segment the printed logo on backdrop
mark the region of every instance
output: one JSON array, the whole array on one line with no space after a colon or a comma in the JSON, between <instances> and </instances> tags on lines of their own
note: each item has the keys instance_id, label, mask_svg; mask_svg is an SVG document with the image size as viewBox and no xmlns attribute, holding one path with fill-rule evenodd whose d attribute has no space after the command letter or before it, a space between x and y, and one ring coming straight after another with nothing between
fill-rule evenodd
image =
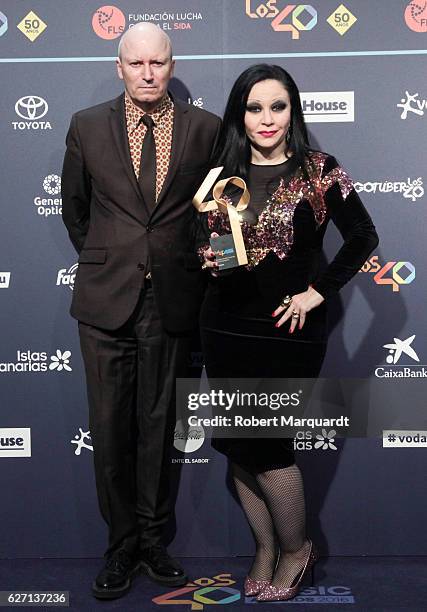
<instances>
[{"instance_id":1,"label":"printed logo on backdrop","mask_svg":"<svg viewBox=\"0 0 427 612\"><path fill-rule=\"evenodd\" d=\"M354 122L354 91L343 91L339 92L301 92L300 97L305 120L307 123L322 122Z\"/></svg>"},{"instance_id":2,"label":"printed logo on backdrop","mask_svg":"<svg viewBox=\"0 0 427 612\"><path fill-rule=\"evenodd\" d=\"M6 33L8 29L8 21L7 17L4 13L0 11L0 37Z\"/></svg>"},{"instance_id":3,"label":"printed logo on backdrop","mask_svg":"<svg viewBox=\"0 0 427 612\"><path fill-rule=\"evenodd\" d=\"M182 420L180 418L176 423L174 434L174 448L182 453L189 454L198 451L203 446L205 439L205 433L204 428L200 425L190 426ZM210 459L205 457L198 457L186 458L172 457L170 462L175 464L179 463L184 464L205 464L210 462Z\"/></svg>"},{"instance_id":4,"label":"printed logo on backdrop","mask_svg":"<svg viewBox=\"0 0 427 612\"><path fill-rule=\"evenodd\" d=\"M31 457L31 428L0 428L0 458L5 457Z\"/></svg>"},{"instance_id":5,"label":"printed logo on backdrop","mask_svg":"<svg viewBox=\"0 0 427 612\"><path fill-rule=\"evenodd\" d=\"M342 3L326 20L329 24L336 32L342 36L354 25L357 19Z\"/></svg>"},{"instance_id":6,"label":"printed logo on backdrop","mask_svg":"<svg viewBox=\"0 0 427 612\"><path fill-rule=\"evenodd\" d=\"M241 591L231 587L237 583L229 573L215 575L211 578L207 577L202 577L187 583L184 587L165 593L153 598L152 602L158 605L166 605L189 606L188 610L204 610L206 605L224 605L231 604L241 599Z\"/></svg>"},{"instance_id":7,"label":"printed logo on backdrop","mask_svg":"<svg viewBox=\"0 0 427 612\"><path fill-rule=\"evenodd\" d=\"M165 593L153 598L152 602L158 605L166 605L189 606L186 610L204 610L206 606L232 604L241 599L241 592L233 587L236 583L230 573L216 575L211 578L203 577L187 583L184 587ZM356 601L350 587L343 585L323 585L303 588L295 598L288 602L275 602L283 605L304 604L355 604ZM255 597L245 597L245 604L259 604Z\"/></svg>"},{"instance_id":8,"label":"printed logo on backdrop","mask_svg":"<svg viewBox=\"0 0 427 612\"><path fill-rule=\"evenodd\" d=\"M10 284L10 280L11 274L10 272L0 272L0 289L8 289Z\"/></svg>"},{"instance_id":9,"label":"printed logo on backdrop","mask_svg":"<svg viewBox=\"0 0 427 612\"><path fill-rule=\"evenodd\" d=\"M70 364L71 351L67 350L63 351L58 348L55 353L49 356L49 353L44 351L41 352L29 350L17 350L16 357L13 361L7 361L0 362L0 373L48 373L53 371L60 372L64 371L71 372L72 368Z\"/></svg>"},{"instance_id":10,"label":"printed logo on backdrop","mask_svg":"<svg viewBox=\"0 0 427 612\"><path fill-rule=\"evenodd\" d=\"M420 364L420 359L413 345L416 335L414 334L405 339L394 337L392 342L384 344L383 347L387 351L385 359L386 365L380 366L375 369L375 376L379 378L427 378L427 368L425 364Z\"/></svg>"},{"instance_id":11,"label":"printed logo on backdrop","mask_svg":"<svg viewBox=\"0 0 427 612\"><path fill-rule=\"evenodd\" d=\"M62 209L62 198L60 197L61 191L61 177L56 174L48 174L43 181L43 188L46 194L53 197L47 197L44 195L35 197L33 201L38 215L47 218L52 215L56 216L61 215Z\"/></svg>"},{"instance_id":12,"label":"printed logo on backdrop","mask_svg":"<svg viewBox=\"0 0 427 612\"><path fill-rule=\"evenodd\" d=\"M51 123L48 121L40 121L48 112L48 103L42 97L33 95L28 95L20 98L15 105L15 113L24 121L12 121L13 130L43 130L52 129Z\"/></svg>"},{"instance_id":13,"label":"printed logo on backdrop","mask_svg":"<svg viewBox=\"0 0 427 612\"><path fill-rule=\"evenodd\" d=\"M30 11L20 22L17 27L32 43L44 32L47 27L47 25L37 14L32 11Z\"/></svg>"},{"instance_id":14,"label":"printed logo on backdrop","mask_svg":"<svg viewBox=\"0 0 427 612\"><path fill-rule=\"evenodd\" d=\"M411 1L408 5L405 10L404 16L406 24L411 30L418 33L423 32L423 33L427 32L427 0L418 0L416 1Z\"/></svg>"},{"instance_id":15,"label":"printed logo on backdrop","mask_svg":"<svg viewBox=\"0 0 427 612\"><path fill-rule=\"evenodd\" d=\"M406 98L402 98L400 102L395 105L399 108L403 108L400 117L402 120L406 120L408 118L408 114L411 113L417 116L424 116L425 111L427 107L427 99L419 99L419 93L411 94L407 91L405 91Z\"/></svg>"},{"instance_id":16,"label":"printed logo on backdrop","mask_svg":"<svg viewBox=\"0 0 427 612\"><path fill-rule=\"evenodd\" d=\"M187 97L189 98L187 100L188 104L201 108L205 107L204 106L204 100L202 97L196 98Z\"/></svg>"},{"instance_id":17,"label":"printed logo on backdrop","mask_svg":"<svg viewBox=\"0 0 427 612\"><path fill-rule=\"evenodd\" d=\"M281 0L268 0L264 2L259 2L259 0L246 0L246 15L252 19L271 19L271 26L275 32L290 32L293 40L298 40L301 32L308 32L313 29L317 22L317 11L309 4L285 4L281 3L281 8L276 5Z\"/></svg>"},{"instance_id":18,"label":"printed logo on backdrop","mask_svg":"<svg viewBox=\"0 0 427 612\"><path fill-rule=\"evenodd\" d=\"M136 12L128 14L129 29L138 23L145 22L153 22L164 30L168 31L175 30L192 30L196 22L203 20L203 14L199 11L190 11L184 10L176 12L172 12L168 10L162 10L153 12ZM126 18L122 11L117 7L110 5L105 5L96 10L92 18L92 26L95 33L101 38L108 40L112 40L118 38L124 31L126 27Z\"/></svg>"},{"instance_id":19,"label":"printed logo on backdrop","mask_svg":"<svg viewBox=\"0 0 427 612\"><path fill-rule=\"evenodd\" d=\"M89 451L93 452L93 448L90 434L90 430L84 431L79 426L79 433L75 435L73 440L70 440L71 444L75 445L75 449L74 453L77 457L81 455L83 449L87 449Z\"/></svg>"},{"instance_id":20,"label":"printed logo on backdrop","mask_svg":"<svg viewBox=\"0 0 427 612\"><path fill-rule=\"evenodd\" d=\"M111 5L105 5L97 9L93 15L92 20L92 26L95 33L101 38L105 40L112 40L117 38L122 35L125 29L126 21L124 14L119 8Z\"/></svg>"},{"instance_id":21,"label":"printed logo on backdrop","mask_svg":"<svg viewBox=\"0 0 427 612\"><path fill-rule=\"evenodd\" d=\"M406 199L415 202L424 196L423 178L421 177L414 179L409 178L405 181L393 181L387 180L383 181L354 182L354 188L357 193L365 192L366 193L397 193L402 195Z\"/></svg>"},{"instance_id":22,"label":"printed logo on backdrop","mask_svg":"<svg viewBox=\"0 0 427 612\"><path fill-rule=\"evenodd\" d=\"M393 292L399 292L402 285L407 285L412 283L416 276L415 266L411 262L405 261L390 261L383 265L384 264L379 263L379 255L373 255L362 267L358 272L373 274L373 279L376 284L381 285L390 285Z\"/></svg>"},{"instance_id":23,"label":"printed logo on backdrop","mask_svg":"<svg viewBox=\"0 0 427 612\"><path fill-rule=\"evenodd\" d=\"M335 442L336 431L332 430L328 431L323 428L320 434L314 435L312 431L309 430L305 431L298 431L294 438L293 444L294 450L306 451L315 450L331 450L336 451L337 449Z\"/></svg>"},{"instance_id":24,"label":"printed logo on backdrop","mask_svg":"<svg viewBox=\"0 0 427 612\"><path fill-rule=\"evenodd\" d=\"M66 286L73 291L74 287L75 277L78 267L78 263L74 263L69 269L60 269L57 274L56 286Z\"/></svg>"},{"instance_id":25,"label":"printed logo on backdrop","mask_svg":"<svg viewBox=\"0 0 427 612\"><path fill-rule=\"evenodd\" d=\"M301 32L310 31L317 25L317 12L311 4L284 4L279 0L265 0L263 3L258 0L245 0L246 15L253 19L271 19L271 26L274 31L279 32L290 32L292 40L299 40Z\"/></svg>"}]
</instances>

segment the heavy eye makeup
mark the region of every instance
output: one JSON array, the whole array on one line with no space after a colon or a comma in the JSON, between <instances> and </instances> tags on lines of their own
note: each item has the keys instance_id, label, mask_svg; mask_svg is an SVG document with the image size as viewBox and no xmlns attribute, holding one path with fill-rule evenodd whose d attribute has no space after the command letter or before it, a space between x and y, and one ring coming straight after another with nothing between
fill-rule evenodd
<instances>
[{"instance_id":1,"label":"heavy eye makeup","mask_svg":"<svg viewBox=\"0 0 427 612\"><path fill-rule=\"evenodd\" d=\"M287 108L288 104L284 101L275 101L270 107L273 112L281 112L285 110ZM262 111L262 107L260 104L256 103L248 103L246 107L246 111L248 112L255 113Z\"/></svg>"}]
</instances>

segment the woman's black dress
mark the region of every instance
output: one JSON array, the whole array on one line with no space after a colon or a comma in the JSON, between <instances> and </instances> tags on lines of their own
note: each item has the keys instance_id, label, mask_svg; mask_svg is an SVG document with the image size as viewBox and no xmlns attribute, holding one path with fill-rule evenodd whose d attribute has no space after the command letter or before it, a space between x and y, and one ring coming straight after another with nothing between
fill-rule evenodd
<instances>
[{"instance_id":1,"label":"woman's black dress","mask_svg":"<svg viewBox=\"0 0 427 612\"><path fill-rule=\"evenodd\" d=\"M223 276L211 278L202 308L200 321L202 344L208 378L316 378L319 374L325 354L327 339L326 310L327 297L342 287L361 267L377 244L378 238L371 219L354 189L352 181L334 158L323 153L313 153L309 182L291 159L281 165L251 165L248 181L251 201L247 209L241 213L243 219L241 225L248 256L248 266L242 266ZM261 471L293 465L294 461L291 439L241 439L217 438L212 441L215 448L248 469ZM326 300L309 312L303 329L289 333L290 320L277 329L272 314L286 295L295 295L308 289L311 284ZM329 218L334 222L344 239L344 243L334 259L319 276L318 268L323 239ZM227 216L217 210L207 213L207 232L230 233Z\"/></svg>"}]
</instances>

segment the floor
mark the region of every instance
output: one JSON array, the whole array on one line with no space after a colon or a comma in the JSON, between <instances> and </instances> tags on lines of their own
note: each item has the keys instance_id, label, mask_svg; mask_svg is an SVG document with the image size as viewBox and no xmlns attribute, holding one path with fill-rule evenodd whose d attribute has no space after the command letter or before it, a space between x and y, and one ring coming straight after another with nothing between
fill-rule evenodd
<instances>
[{"instance_id":1,"label":"floor","mask_svg":"<svg viewBox=\"0 0 427 612\"><path fill-rule=\"evenodd\" d=\"M244 609L250 612L253 606L259 606L259 610L275 610L285 607L290 610L324 612L344 610L378 612L427 611L427 557L337 557L320 560L315 566L314 587L306 586L297 598L290 602L258 603L253 599L245 598L241 591L244 577L250 560L242 557L209 559L191 558L180 560L192 580L186 587L168 589L150 582L146 576L140 574L134 579L131 591L125 597L112 601L99 601L93 598L89 586L103 563L101 559L26 559L0 560L0 591L69 591L69 608L83 612L101 610L140 611L161 611L161 607L167 605L166 611L202 610L209 611L212 605L223 605L222 612L236 612ZM42 606L37 609L53 610L53 607ZM10 605L4 609L16 609Z\"/></svg>"}]
</instances>

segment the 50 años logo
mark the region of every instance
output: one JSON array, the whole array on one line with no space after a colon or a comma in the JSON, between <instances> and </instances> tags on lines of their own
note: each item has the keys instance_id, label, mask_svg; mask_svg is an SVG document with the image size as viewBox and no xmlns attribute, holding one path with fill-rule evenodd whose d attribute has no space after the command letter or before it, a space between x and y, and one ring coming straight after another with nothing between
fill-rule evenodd
<instances>
[{"instance_id":1,"label":"50 a\u00f1os logo","mask_svg":"<svg viewBox=\"0 0 427 612\"><path fill-rule=\"evenodd\" d=\"M188 583L185 587L180 588L171 592L160 595L152 599L153 603L160 605L189 605L192 611L199 611L204 609L204 605L230 604L237 601L242 597L240 591L231 587L236 581L231 578L231 574L219 574L211 578L203 577Z\"/></svg>"},{"instance_id":2,"label":"50 a\u00f1os logo","mask_svg":"<svg viewBox=\"0 0 427 612\"><path fill-rule=\"evenodd\" d=\"M376 284L381 285L391 285L393 292L400 292L400 285L406 285L412 283L416 276L415 266L411 262L403 261L398 262L394 261L390 261L383 265L379 263L379 257L374 254L362 267L360 272L367 272L375 275L373 278Z\"/></svg>"},{"instance_id":3,"label":"50 a\u00f1os logo","mask_svg":"<svg viewBox=\"0 0 427 612\"><path fill-rule=\"evenodd\" d=\"M300 32L313 30L317 23L317 11L309 4L288 4L280 10L277 6L277 0L266 0L260 3L259 0L246 0L246 15L253 19L258 19L263 18L272 19L271 25L274 31L279 32L291 32L292 39L296 40L300 38ZM288 17L290 21L284 23Z\"/></svg>"}]
</instances>

